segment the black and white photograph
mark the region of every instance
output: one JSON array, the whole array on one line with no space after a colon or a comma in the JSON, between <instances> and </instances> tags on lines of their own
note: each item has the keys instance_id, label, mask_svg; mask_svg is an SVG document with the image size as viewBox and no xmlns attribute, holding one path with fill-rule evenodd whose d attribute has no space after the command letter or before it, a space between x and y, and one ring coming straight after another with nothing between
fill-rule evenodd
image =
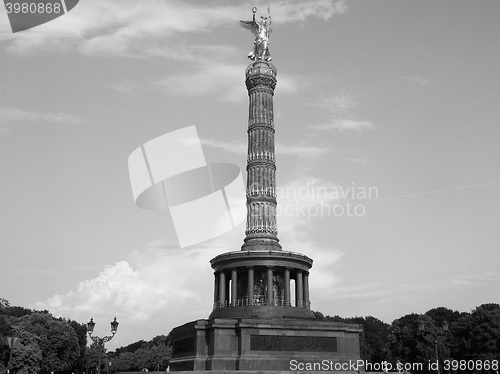
<instances>
[{"instance_id":1,"label":"black and white photograph","mask_svg":"<svg viewBox=\"0 0 500 374\"><path fill-rule=\"evenodd\" d=\"M4 0L0 8L0 374L119 374L145 372L279 373L500 373L500 138L500 0L254 0Z\"/></svg>"}]
</instances>

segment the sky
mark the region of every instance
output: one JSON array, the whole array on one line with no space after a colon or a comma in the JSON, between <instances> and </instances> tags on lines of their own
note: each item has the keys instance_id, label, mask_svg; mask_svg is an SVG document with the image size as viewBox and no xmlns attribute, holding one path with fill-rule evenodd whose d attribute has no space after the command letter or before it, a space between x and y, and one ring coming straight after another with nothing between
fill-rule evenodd
<instances>
[{"instance_id":1,"label":"sky","mask_svg":"<svg viewBox=\"0 0 500 374\"><path fill-rule=\"evenodd\" d=\"M254 36L238 25L238 20L250 20L253 5L263 17L271 6L272 26L269 49L278 72L274 101L276 140L279 239L284 250L303 253L315 260L310 275L311 308L324 314L347 317L372 315L388 323L408 313L421 313L439 306L466 312L483 303L500 303L500 229L499 162L500 156L500 43L500 2L384 0L374 1L286 0L265 2L140 0L82 0L73 10L49 23L13 34L4 7L0 8L0 295L14 305L49 310L52 314L85 323L93 316L96 335L109 335L109 322L116 316L120 324L116 337L106 345L109 350L168 332L175 326L210 316L213 299L213 272L208 261L220 253L239 250L244 240L244 224L203 243L181 248L169 212L145 210L135 206L126 160L133 151L151 139L195 124L207 161L236 164L245 174L248 101L244 77Z\"/></svg>"}]
</instances>

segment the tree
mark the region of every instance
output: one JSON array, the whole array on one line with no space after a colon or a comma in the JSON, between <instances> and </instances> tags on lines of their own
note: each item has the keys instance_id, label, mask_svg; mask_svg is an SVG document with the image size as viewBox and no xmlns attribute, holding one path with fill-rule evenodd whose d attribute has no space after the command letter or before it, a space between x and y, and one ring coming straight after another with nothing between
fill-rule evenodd
<instances>
[{"instance_id":1,"label":"tree","mask_svg":"<svg viewBox=\"0 0 500 374\"><path fill-rule=\"evenodd\" d=\"M391 336L389 346L391 354L392 360L394 363L398 360L404 363L422 363L426 362L432 357L433 351L428 341L424 338L419 329L421 315L413 313L404 316L394 321L391 326Z\"/></svg>"},{"instance_id":2,"label":"tree","mask_svg":"<svg viewBox=\"0 0 500 374\"><path fill-rule=\"evenodd\" d=\"M7 343L7 336L13 336L13 330L5 315L0 315L0 368L1 372L5 372L7 367L8 359L9 361L10 350Z\"/></svg>"},{"instance_id":3,"label":"tree","mask_svg":"<svg viewBox=\"0 0 500 374\"><path fill-rule=\"evenodd\" d=\"M349 323L357 323L363 325L363 332L359 343L362 344L363 351L360 357L373 363L380 363L389 359L388 350L388 346L390 338L390 325L372 316L366 317L357 317L349 319Z\"/></svg>"},{"instance_id":4,"label":"tree","mask_svg":"<svg viewBox=\"0 0 500 374\"><path fill-rule=\"evenodd\" d=\"M172 342L170 334L168 336L162 335L156 336L150 341L146 342L142 340L124 347L119 348L114 352L110 352L109 356L112 363L112 371L120 371L141 370L146 368L150 371L159 370L165 370L172 356Z\"/></svg>"},{"instance_id":5,"label":"tree","mask_svg":"<svg viewBox=\"0 0 500 374\"><path fill-rule=\"evenodd\" d=\"M29 315L26 315L18 319L17 326L22 329L31 333L38 337L38 344L42 352L42 359L40 371L45 372L51 372L57 369L59 371L69 371L74 367L80 356L80 349L78 343L78 339L75 330L65 321L55 319L50 314L46 313L35 312Z\"/></svg>"},{"instance_id":6,"label":"tree","mask_svg":"<svg viewBox=\"0 0 500 374\"><path fill-rule=\"evenodd\" d=\"M108 359L106 354L106 350L104 346L94 341L87 350L86 353L86 367L90 369L91 373L92 372L98 373L99 362L101 365L101 372L103 372L103 365L108 365Z\"/></svg>"},{"instance_id":7,"label":"tree","mask_svg":"<svg viewBox=\"0 0 500 374\"><path fill-rule=\"evenodd\" d=\"M73 368L70 370L73 372L85 371L86 365L87 338L87 328L86 324L81 324L75 321L68 320L69 325L72 327L76 334L80 353L79 357L76 361Z\"/></svg>"},{"instance_id":8,"label":"tree","mask_svg":"<svg viewBox=\"0 0 500 374\"><path fill-rule=\"evenodd\" d=\"M451 310L451 309L443 307L440 307L431 309L424 314L429 317L439 326L444 326L445 322L451 325L459 319L462 315L460 312Z\"/></svg>"},{"instance_id":9,"label":"tree","mask_svg":"<svg viewBox=\"0 0 500 374\"><path fill-rule=\"evenodd\" d=\"M374 363L380 363L389 359L388 346L390 338L390 325L372 316L364 317L343 318L339 316L332 317L328 315L325 317L321 312L313 311L313 313L317 319L323 321L349 323L359 324L363 326L363 331L360 335L360 355L362 359Z\"/></svg>"},{"instance_id":10,"label":"tree","mask_svg":"<svg viewBox=\"0 0 500 374\"><path fill-rule=\"evenodd\" d=\"M136 364L136 358L134 352L123 352L123 353L115 357L110 360L112 362L111 369L113 372L130 371L134 370L138 371L139 369Z\"/></svg>"},{"instance_id":11,"label":"tree","mask_svg":"<svg viewBox=\"0 0 500 374\"><path fill-rule=\"evenodd\" d=\"M15 326L14 331L14 335L18 338L12 349L12 358L10 363L10 367L13 372L20 374L27 374L37 372L41 369L42 357L42 351L38 344L38 338L36 335L25 330L20 326Z\"/></svg>"},{"instance_id":12,"label":"tree","mask_svg":"<svg viewBox=\"0 0 500 374\"><path fill-rule=\"evenodd\" d=\"M467 360L500 360L500 304L484 304L479 306L469 314L464 314L456 323L454 330L455 342L453 355L457 358Z\"/></svg>"}]
</instances>

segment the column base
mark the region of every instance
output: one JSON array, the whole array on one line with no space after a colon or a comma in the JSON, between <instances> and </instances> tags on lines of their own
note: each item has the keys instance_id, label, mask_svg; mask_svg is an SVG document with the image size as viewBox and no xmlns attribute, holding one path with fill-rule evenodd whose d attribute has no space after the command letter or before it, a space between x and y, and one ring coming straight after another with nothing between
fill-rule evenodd
<instances>
[{"instance_id":1,"label":"column base","mask_svg":"<svg viewBox=\"0 0 500 374\"><path fill-rule=\"evenodd\" d=\"M279 240L275 237L271 236L267 237L261 235L253 236L257 234L250 234L244 239L244 243L241 248L242 251L263 250L281 251L283 247L279 244Z\"/></svg>"}]
</instances>

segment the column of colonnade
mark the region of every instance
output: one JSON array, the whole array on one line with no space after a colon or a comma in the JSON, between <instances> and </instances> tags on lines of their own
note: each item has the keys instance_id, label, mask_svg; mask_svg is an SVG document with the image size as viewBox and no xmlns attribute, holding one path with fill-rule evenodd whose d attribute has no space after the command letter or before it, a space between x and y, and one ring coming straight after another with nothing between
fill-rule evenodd
<instances>
[{"instance_id":1,"label":"column of colonnade","mask_svg":"<svg viewBox=\"0 0 500 374\"><path fill-rule=\"evenodd\" d=\"M284 268L284 305L289 306L310 308L309 291L309 272L298 269ZM230 271L230 277L226 276L226 272L223 270L214 273L214 309L230 306L238 306L238 300L237 296L238 290L238 269L233 267ZM255 270L253 266L246 266L248 283L247 296L247 306L254 306L254 296ZM269 265L266 269L267 301L267 305L274 305L273 284L273 276L277 268ZM295 305L291 305L291 293L290 282L292 278L292 273L295 277Z\"/></svg>"}]
</instances>

